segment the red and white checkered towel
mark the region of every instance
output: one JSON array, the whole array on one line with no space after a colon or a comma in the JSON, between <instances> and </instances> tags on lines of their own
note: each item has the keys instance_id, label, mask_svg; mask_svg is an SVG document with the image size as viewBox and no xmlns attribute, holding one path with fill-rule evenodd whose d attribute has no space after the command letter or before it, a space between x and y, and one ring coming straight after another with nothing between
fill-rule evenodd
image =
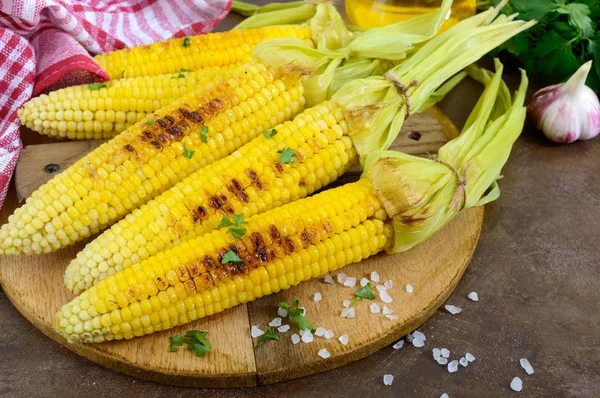
<instances>
[{"instance_id":1,"label":"red and white checkered towel","mask_svg":"<svg viewBox=\"0 0 600 398\"><path fill-rule=\"evenodd\" d=\"M208 32L225 17L231 5L231 0L28 0L0 0L0 209L5 198L9 182L22 147L19 135L20 122L17 115L18 109L32 96L67 86L107 80L108 76L93 60L89 53L95 54L162 40L173 37L180 37Z\"/></svg>"}]
</instances>

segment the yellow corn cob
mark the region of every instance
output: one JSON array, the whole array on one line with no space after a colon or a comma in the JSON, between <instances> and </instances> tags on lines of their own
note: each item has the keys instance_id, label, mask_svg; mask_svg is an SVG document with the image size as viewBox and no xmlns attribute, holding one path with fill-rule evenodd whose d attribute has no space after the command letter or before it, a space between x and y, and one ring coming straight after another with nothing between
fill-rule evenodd
<instances>
[{"instance_id":1,"label":"yellow corn cob","mask_svg":"<svg viewBox=\"0 0 600 398\"><path fill-rule=\"evenodd\" d=\"M105 279L63 307L56 317L56 329L70 341L99 342L132 338L171 328L290 287L375 254L391 244L394 236L391 225L371 183L367 179L316 195L255 216L248 220L246 236L239 241L224 230L216 230L135 265ZM225 254L232 250L243 262L239 264L223 263Z\"/></svg>"},{"instance_id":2,"label":"yellow corn cob","mask_svg":"<svg viewBox=\"0 0 600 398\"><path fill-rule=\"evenodd\" d=\"M264 131L294 116L303 106L302 88L297 80L289 79L288 86L280 80L276 80L270 71L260 65L247 65L235 70L228 79L215 83L199 93L194 92L153 114L153 118L139 123L90 153L34 192L25 205L19 208L0 229L0 254L31 253L49 252L65 246L98 232L200 168L231 153ZM201 132L206 128L206 136Z\"/></svg>"},{"instance_id":3,"label":"yellow corn cob","mask_svg":"<svg viewBox=\"0 0 600 398\"><path fill-rule=\"evenodd\" d=\"M229 65L238 65L250 61L252 52L256 44L265 40L277 38L296 38L310 41L312 33L311 26L289 25L243 30L235 30L167 40L162 42L114 51L99 55L94 58L98 65L108 73L111 79L178 73L182 69L194 70L207 67L221 67Z\"/></svg>"},{"instance_id":4,"label":"yellow corn cob","mask_svg":"<svg viewBox=\"0 0 600 398\"><path fill-rule=\"evenodd\" d=\"M59 138L80 139L110 139L140 121L145 120L154 112L193 91L198 92L212 84L216 78L235 68L227 66L222 68L206 68L201 70L180 72L175 74L115 80L101 84L84 85L68 87L35 97L28 101L18 113L23 125L42 134Z\"/></svg>"},{"instance_id":5,"label":"yellow corn cob","mask_svg":"<svg viewBox=\"0 0 600 398\"><path fill-rule=\"evenodd\" d=\"M197 171L164 193L127 216L86 246L68 266L65 275L65 283L68 288L79 293L112 274L175 245L202 235L215 229L224 215L242 214L250 216L307 196L333 181L344 172L356 156L342 108L334 101L327 101L299 114L294 120L274 127L278 134L268 138L262 134L232 154ZM286 148L294 149L297 161L285 164L278 164L280 155L277 151Z\"/></svg>"}]
</instances>

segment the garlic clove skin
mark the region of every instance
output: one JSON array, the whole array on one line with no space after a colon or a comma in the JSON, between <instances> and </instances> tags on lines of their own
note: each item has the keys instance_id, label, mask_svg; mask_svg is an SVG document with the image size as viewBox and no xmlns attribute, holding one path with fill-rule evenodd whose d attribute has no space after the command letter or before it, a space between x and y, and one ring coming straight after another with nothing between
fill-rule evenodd
<instances>
[{"instance_id":1,"label":"garlic clove skin","mask_svg":"<svg viewBox=\"0 0 600 398\"><path fill-rule=\"evenodd\" d=\"M595 93L584 83L593 62L590 61L583 65L579 69L566 83L554 85L544 88L535 93L528 108L529 117L535 122L538 129L542 130L547 138L558 143L571 143L578 140L586 140L596 137L600 132L600 103Z\"/></svg>"}]
</instances>

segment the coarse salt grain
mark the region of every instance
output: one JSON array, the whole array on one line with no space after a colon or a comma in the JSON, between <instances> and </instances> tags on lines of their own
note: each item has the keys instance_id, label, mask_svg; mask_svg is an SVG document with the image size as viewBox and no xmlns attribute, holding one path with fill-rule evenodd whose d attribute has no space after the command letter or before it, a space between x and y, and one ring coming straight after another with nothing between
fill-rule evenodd
<instances>
[{"instance_id":1,"label":"coarse salt grain","mask_svg":"<svg viewBox=\"0 0 600 398\"><path fill-rule=\"evenodd\" d=\"M377 314L381 312L381 310L380 306L376 303L372 303L370 306L370 309L371 313L376 314Z\"/></svg>"},{"instance_id":2,"label":"coarse salt grain","mask_svg":"<svg viewBox=\"0 0 600 398\"><path fill-rule=\"evenodd\" d=\"M318 292L314 294L313 299L316 302L318 302L322 300L322 296L321 293Z\"/></svg>"},{"instance_id":3,"label":"coarse salt grain","mask_svg":"<svg viewBox=\"0 0 600 398\"><path fill-rule=\"evenodd\" d=\"M302 336L302 341L305 343L309 343L313 341L314 339L313 334L309 331L308 330L306 334L305 332Z\"/></svg>"},{"instance_id":4,"label":"coarse salt grain","mask_svg":"<svg viewBox=\"0 0 600 398\"><path fill-rule=\"evenodd\" d=\"M459 362L461 366L466 367L467 367L469 363L468 361L465 357L461 357L463 358L460 358Z\"/></svg>"},{"instance_id":5,"label":"coarse salt grain","mask_svg":"<svg viewBox=\"0 0 600 398\"><path fill-rule=\"evenodd\" d=\"M413 337L411 333L407 334L405 338L408 343L411 343L413 339Z\"/></svg>"},{"instance_id":6,"label":"coarse salt grain","mask_svg":"<svg viewBox=\"0 0 600 398\"><path fill-rule=\"evenodd\" d=\"M343 303L343 307L345 308L349 308L350 304L351 304L350 300L344 300Z\"/></svg>"},{"instance_id":7,"label":"coarse salt grain","mask_svg":"<svg viewBox=\"0 0 600 398\"><path fill-rule=\"evenodd\" d=\"M443 348L442 347L441 352L442 357L447 358L449 358L450 354L450 352L447 348Z\"/></svg>"},{"instance_id":8,"label":"coarse salt grain","mask_svg":"<svg viewBox=\"0 0 600 398\"><path fill-rule=\"evenodd\" d=\"M281 333L285 333L290 330L290 325L283 325L279 327L278 330Z\"/></svg>"},{"instance_id":9,"label":"coarse salt grain","mask_svg":"<svg viewBox=\"0 0 600 398\"><path fill-rule=\"evenodd\" d=\"M399 341L395 343L392 347L397 350L403 347L404 345L404 340L399 340Z\"/></svg>"},{"instance_id":10,"label":"coarse salt grain","mask_svg":"<svg viewBox=\"0 0 600 398\"><path fill-rule=\"evenodd\" d=\"M388 318L390 320L397 320L398 318L398 316L396 315L385 315L387 319Z\"/></svg>"},{"instance_id":11,"label":"coarse salt grain","mask_svg":"<svg viewBox=\"0 0 600 398\"><path fill-rule=\"evenodd\" d=\"M326 339L330 339L334 337L334 332L331 330L327 330L324 335L324 336Z\"/></svg>"},{"instance_id":12,"label":"coarse salt grain","mask_svg":"<svg viewBox=\"0 0 600 398\"><path fill-rule=\"evenodd\" d=\"M386 288L387 289L392 289L393 283L393 281L392 280L388 280L386 281L385 281L384 285Z\"/></svg>"},{"instance_id":13,"label":"coarse salt grain","mask_svg":"<svg viewBox=\"0 0 600 398\"><path fill-rule=\"evenodd\" d=\"M383 292L387 290L385 286L383 285L376 285L376 289L379 293Z\"/></svg>"},{"instance_id":14,"label":"coarse salt grain","mask_svg":"<svg viewBox=\"0 0 600 398\"><path fill-rule=\"evenodd\" d=\"M350 277L349 277L345 280L344 285L344 286L349 287L354 287L356 284L356 278Z\"/></svg>"},{"instance_id":15,"label":"coarse salt grain","mask_svg":"<svg viewBox=\"0 0 600 398\"><path fill-rule=\"evenodd\" d=\"M276 318L274 318L269 324L269 326L273 327L277 327L281 326L282 322L282 319L278 317Z\"/></svg>"},{"instance_id":16,"label":"coarse salt grain","mask_svg":"<svg viewBox=\"0 0 600 398\"><path fill-rule=\"evenodd\" d=\"M388 291L381 291L379 292L380 298L383 302L387 304L387 303L391 303L393 301L391 296L386 292Z\"/></svg>"},{"instance_id":17,"label":"coarse salt grain","mask_svg":"<svg viewBox=\"0 0 600 398\"><path fill-rule=\"evenodd\" d=\"M319 350L318 354L321 358L326 359L330 357L330 354L327 349L323 348L324 349Z\"/></svg>"},{"instance_id":18,"label":"coarse salt grain","mask_svg":"<svg viewBox=\"0 0 600 398\"><path fill-rule=\"evenodd\" d=\"M325 276L324 281L325 283L330 284L334 284L334 281L331 275L329 275L329 274Z\"/></svg>"},{"instance_id":19,"label":"coarse salt grain","mask_svg":"<svg viewBox=\"0 0 600 398\"><path fill-rule=\"evenodd\" d=\"M476 361L475 360L476 358L470 353L468 351L465 355L465 358L470 362Z\"/></svg>"},{"instance_id":20,"label":"coarse salt grain","mask_svg":"<svg viewBox=\"0 0 600 398\"><path fill-rule=\"evenodd\" d=\"M309 330L307 329L301 329L299 332L300 336L303 336L304 334L309 332Z\"/></svg>"},{"instance_id":21,"label":"coarse salt grain","mask_svg":"<svg viewBox=\"0 0 600 398\"><path fill-rule=\"evenodd\" d=\"M414 337L412 342L413 346L419 348L423 347L425 345L425 341L423 339Z\"/></svg>"},{"instance_id":22,"label":"coarse salt grain","mask_svg":"<svg viewBox=\"0 0 600 398\"><path fill-rule=\"evenodd\" d=\"M314 334L319 337L321 337L325 335L326 329L322 327L318 327L320 328L317 328Z\"/></svg>"},{"instance_id":23,"label":"coarse salt grain","mask_svg":"<svg viewBox=\"0 0 600 398\"><path fill-rule=\"evenodd\" d=\"M294 333L293 335L292 333L291 339L294 345L299 343L301 339L299 335Z\"/></svg>"},{"instance_id":24,"label":"coarse salt grain","mask_svg":"<svg viewBox=\"0 0 600 398\"><path fill-rule=\"evenodd\" d=\"M348 277L345 273L341 273L337 275L337 279L340 284L344 284Z\"/></svg>"},{"instance_id":25,"label":"coarse salt grain","mask_svg":"<svg viewBox=\"0 0 600 398\"><path fill-rule=\"evenodd\" d=\"M448 359L446 358L442 357L437 359L438 364L443 365L444 365L448 364Z\"/></svg>"},{"instance_id":26,"label":"coarse salt grain","mask_svg":"<svg viewBox=\"0 0 600 398\"><path fill-rule=\"evenodd\" d=\"M441 398L449 398L449 395L447 393L443 393L440 397Z\"/></svg>"},{"instance_id":27,"label":"coarse salt grain","mask_svg":"<svg viewBox=\"0 0 600 398\"><path fill-rule=\"evenodd\" d=\"M389 315L393 313L393 311L391 309L384 305L383 308L382 313L385 315Z\"/></svg>"},{"instance_id":28,"label":"coarse salt grain","mask_svg":"<svg viewBox=\"0 0 600 398\"><path fill-rule=\"evenodd\" d=\"M368 279L363 277L360 281L360 283L361 287L365 287L369 282L369 280Z\"/></svg>"},{"instance_id":29,"label":"coarse salt grain","mask_svg":"<svg viewBox=\"0 0 600 398\"><path fill-rule=\"evenodd\" d=\"M441 356L441 350L438 348L433 348L432 352L433 354L433 358L437 361Z\"/></svg>"},{"instance_id":30,"label":"coarse salt grain","mask_svg":"<svg viewBox=\"0 0 600 398\"><path fill-rule=\"evenodd\" d=\"M351 308L345 308L342 310L341 317L344 318L355 318L355 308L353 307Z\"/></svg>"},{"instance_id":31,"label":"coarse salt grain","mask_svg":"<svg viewBox=\"0 0 600 398\"><path fill-rule=\"evenodd\" d=\"M380 279L379 276L379 274L377 272L373 271L370 276L372 282L378 283Z\"/></svg>"},{"instance_id":32,"label":"coarse salt grain","mask_svg":"<svg viewBox=\"0 0 600 398\"><path fill-rule=\"evenodd\" d=\"M522 389L523 382L522 381L519 377L514 377L510 384L511 389L517 392L520 392Z\"/></svg>"},{"instance_id":33,"label":"coarse salt grain","mask_svg":"<svg viewBox=\"0 0 600 398\"><path fill-rule=\"evenodd\" d=\"M453 373L457 371L458 369L459 362L457 360L453 360L448 363L447 368L449 373Z\"/></svg>"},{"instance_id":34,"label":"coarse salt grain","mask_svg":"<svg viewBox=\"0 0 600 398\"><path fill-rule=\"evenodd\" d=\"M265 333L255 325L253 325L251 329L251 336L252 338L256 338L261 336Z\"/></svg>"},{"instance_id":35,"label":"coarse salt grain","mask_svg":"<svg viewBox=\"0 0 600 398\"><path fill-rule=\"evenodd\" d=\"M474 292L470 292L467 297L472 301L476 302L479 301L478 293L473 291Z\"/></svg>"},{"instance_id":36,"label":"coarse salt grain","mask_svg":"<svg viewBox=\"0 0 600 398\"><path fill-rule=\"evenodd\" d=\"M384 385L389 386L391 386L393 382L394 378L394 376L390 374L387 374L383 376L383 381Z\"/></svg>"},{"instance_id":37,"label":"coarse salt grain","mask_svg":"<svg viewBox=\"0 0 600 398\"><path fill-rule=\"evenodd\" d=\"M529 361L525 358L521 358L520 360L520 364L523 369L525 370L528 375L530 375L534 373L534 370L532 366Z\"/></svg>"},{"instance_id":38,"label":"coarse salt grain","mask_svg":"<svg viewBox=\"0 0 600 398\"><path fill-rule=\"evenodd\" d=\"M418 338L424 340L426 340L426 336L421 332L417 330L415 330L412 334L413 338Z\"/></svg>"},{"instance_id":39,"label":"coarse salt grain","mask_svg":"<svg viewBox=\"0 0 600 398\"><path fill-rule=\"evenodd\" d=\"M277 312L279 316L283 318L287 317L287 315L288 315L286 310L285 310L280 307L279 306Z\"/></svg>"},{"instance_id":40,"label":"coarse salt grain","mask_svg":"<svg viewBox=\"0 0 600 398\"><path fill-rule=\"evenodd\" d=\"M411 284L407 284L405 288L407 293L413 293L413 289L414 290L412 285Z\"/></svg>"},{"instance_id":41,"label":"coarse salt grain","mask_svg":"<svg viewBox=\"0 0 600 398\"><path fill-rule=\"evenodd\" d=\"M343 335L338 338L341 344L346 345L347 345L349 340L348 335Z\"/></svg>"},{"instance_id":42,"label":"coarse salt grain","mask_svg":"<svg viewBox=\"0 0 600 398\"><path fill-rule=\"evenodd\" d=\"M459 307L452 305L445 305L444 308L450 313L454 315L459 313L463 310Z\"/></svg>"}]
</instances>

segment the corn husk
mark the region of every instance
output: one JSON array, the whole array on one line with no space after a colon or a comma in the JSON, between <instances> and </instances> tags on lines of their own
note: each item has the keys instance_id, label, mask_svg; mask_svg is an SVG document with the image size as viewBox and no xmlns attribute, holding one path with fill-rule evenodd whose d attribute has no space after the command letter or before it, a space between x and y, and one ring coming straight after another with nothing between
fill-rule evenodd
<instances>
[{"instance_id":1,"label":"corn husk","mask_svg":"<svg viewBox=\"0 0 600 398\"><path fill-rule=\"evenodd\" d=\"M317 6L313 3L298 1L286 3L272 3L262 6L252 4L238 1L233 1L231 11L247 17L244 21L234 27L234 30L258 28L277 25L296 24L301 24L305 23L315 16Z\"/></svg>"},{"instance_id":2,"label":"corn husk","mask_svg":"<svg viewBox=\"0 0 600 398\"><path fill-rule=\"evenodd\" d=\"M497 183L501 170L508 158L513 144L521 133L526 115L524 102L528 81L523 70L521 83L513 98L506 95L508 89L502 79L502 64L496 60L496 74L470 66L468 73L487 86L459 136L442 147L436 159L425 159L397 152L385 151L371 154L366 158L364 176L371 180L388 214L392 219L395 234L394 244L388 251L392 253L407 250L428 238L454 218L462 209L482 205L496 199L500 191Z\"/></svg>"}]
</instances>

